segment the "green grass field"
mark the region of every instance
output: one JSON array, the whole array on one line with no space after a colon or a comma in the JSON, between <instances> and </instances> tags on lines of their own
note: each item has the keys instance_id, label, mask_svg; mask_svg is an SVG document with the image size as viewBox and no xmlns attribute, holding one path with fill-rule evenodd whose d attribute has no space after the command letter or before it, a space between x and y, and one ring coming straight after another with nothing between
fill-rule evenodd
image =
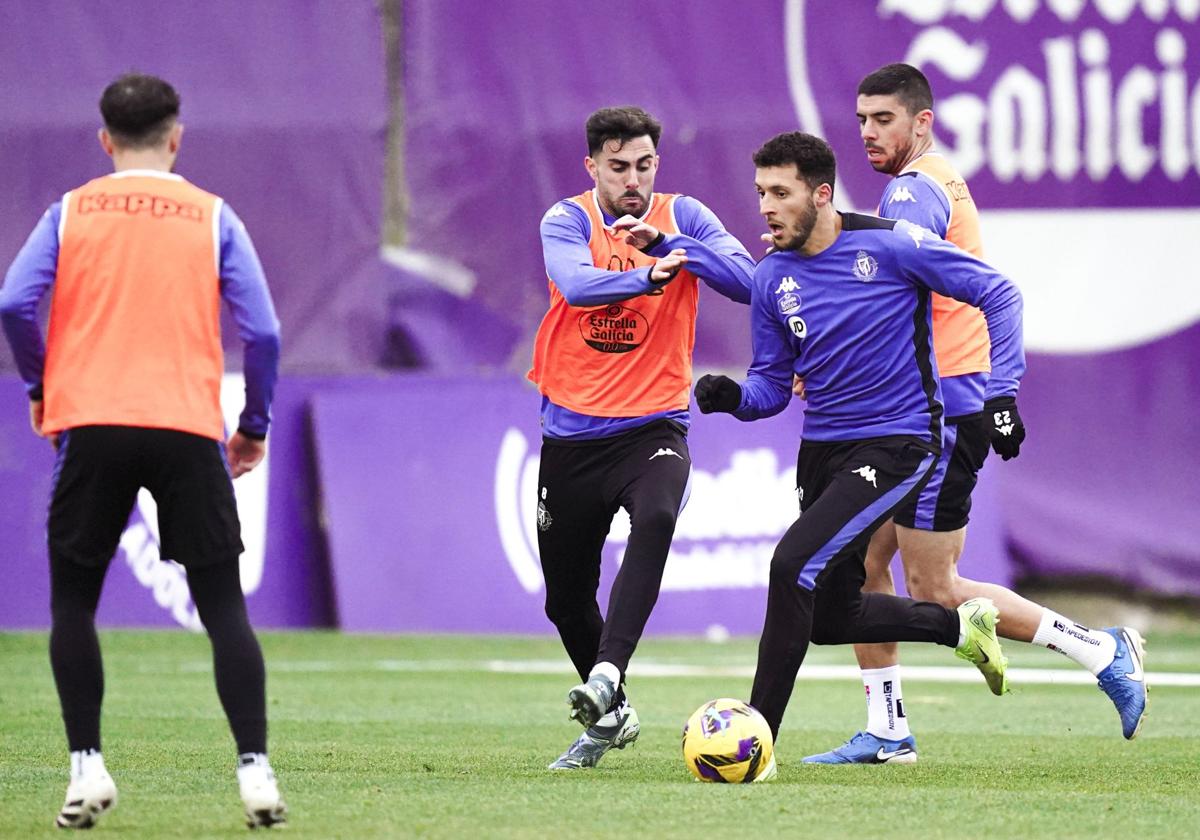
<instances>
[{"instance_id":1,"label":"green grass field","mask_svg":"<svg viewBox=\"0 0 1200 840\"><path fill-rule=\"evenodd\" d=\"M777 749L781 767L776 782L748 787L694 784L679 755L679 732L690 711L714 696L748 696L755 642L646 639L639 651L629 685L644 728L635 747L611 754L593 771L553 774L543 769L579 732L566 716L565 692L574 682L557 641L549 638L406 636L370 637L318 633L262 633L268 663L272 758L292 814L287 832L294 837L662 837L1099 838L1197 837L1200 832L1200 688L1160 686L1152 690L1150 716L1137 742L1124 742L1114 708L1094 686L1015 684L1013 694L995 699L980 680L962 684L907 678L905 703L922 753L918 765L903 767L813 767L799 764L803 755L835 746L865 722L861 686L855 679L800 680ZM120 806L103 818L95 833L129 837L244 835L233 767L234 748L213 689L206 638L180 633L110 632L101 635L106 657L105 758L120 790ZM43 634L0 634L0 837L48 836L67 781L65 747ZM1200 672L1200 633L1150 636L1148 672ZM637 676L637 662L744 670L710 676ZM1007 646L1015 667L1067 669L1067 659L1025 646ZM968 666L943 649L911 646L903 653L907 664ZM850 649L812 649L808 664L853 664Z\"/></svg>"}]
</instances>

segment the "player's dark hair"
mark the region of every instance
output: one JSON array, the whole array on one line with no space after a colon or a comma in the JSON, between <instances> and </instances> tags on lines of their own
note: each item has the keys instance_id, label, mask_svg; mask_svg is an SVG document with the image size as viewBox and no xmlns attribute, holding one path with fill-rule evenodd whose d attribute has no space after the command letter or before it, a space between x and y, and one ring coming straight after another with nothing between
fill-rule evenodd
<instances>
[{"instance_id":1,"label":"player's dark hair","mask_svg":"<svg viewBox=\"0 0 1200 840\"><path fill-rule=\"evenodd\" d=\"M835 185L836 171L836 161L832 148L823 140L813 135L800 132L786 132L773 137L754 153L753 162L757 168L780 167L795 164L799 179L805 182L810 189L815 190L822 184L829 184L832 193Z\"/></svg>"},{"instance_id":2,"label":"player's dark hair","mask_svg":"<svg viewBox=\"0 0 1200 840\"><path fill-rule=\"evenodd\" d=\"M662 124L640 107L633 106L601 108L590 115L586 123L586 131L589 156L595 157L603 148L604 144L612 140L617 140L621 145L635 138L648 135L656 149L661 135Z\"/></svg>"},{"instance_id":3,"label":"player's dark hair","mask_svg":"<svg viewBox=\"0 0 1200 840\"><path fill-rule=\"evenodd\" d=\"M179 96L170 84L157 77L136 73L128 73L118 78L105 89L100 100L100 109L107 129L115 144L123 148L140 149L153 147L161 143L173 125L180 108Z\"/></svg>"},{"instance_id":4,"label":"player's dark hair","mask_svg":"<svg viewBox=\"0 0 1200 840\"><path fill-rule=\"evenodd\" d=\"M925 75L914 66L903 63L894 63L883 66L865 77L858 86L857 95L869 96L886 95L893 95L902 103L911 116L933 107L933 98L931 88Z\"/></svg>"}]
</instances>

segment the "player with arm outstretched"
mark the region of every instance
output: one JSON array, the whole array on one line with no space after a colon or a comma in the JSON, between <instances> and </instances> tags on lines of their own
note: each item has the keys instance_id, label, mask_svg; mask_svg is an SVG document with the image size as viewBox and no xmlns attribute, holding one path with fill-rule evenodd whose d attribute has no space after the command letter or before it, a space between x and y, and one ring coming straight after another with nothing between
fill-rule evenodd
<instances>
[{"instance_id":1,"label":"player with arm outstretched","mask_svg":"<svg viewBox=\"0 0 1200 840\"><path fill-rule=\"evenodd\" d=\"M695 324L700 280L728 298L749 304L753 260L704 205L688 196L654 192L661 124L639 107L601 109L588 117L586 167L595 187L551 206L540 226L551 303L536 335L531 378L542 395L541 420L543 433L537 503L539 551L546 587L546 608L582 681L567 694L572 715L586 730L549 768L567 770L593 767L607 751L630 744L640 732L637 714L624 698L625 671L657 598L677 518L687 498L692 466L686 440ZM632 531L603 616L597 602L602 548L618 507L629 511Z\"/></svg>"},{"instance_id":2,"label":"player with arm outstretched","mask_svg":"<svg viewBox=\"0 0 1200 840\"><path fill-rule=\"evenodd\" d=\"M804 378L808 399L797 469L802 515L786 532L772 557L766 615L751 700L777 734L808 644L922 640L945 645L975 664L993 687L1004 685L1006 663L995 635L996 608L986 599L971 600L955 608L862 591L864 551L874 529L928 482L940 454L943 406L930 335L930 291L970 301L983 310L992 333L990 396L1014 398L1024 367L1021 339L1021 296L1013 283L989 266L916 225L834 211L832 199L836 165L832 151L821 139L794 131L769 140L754 156L760 205L776 248L755 270L751 303L753 362L743 385L723 376L702 376L695 390L701 412L724 411L746 421L778 414L790 400L793 376Z\"/></svg>"}]
</instances>

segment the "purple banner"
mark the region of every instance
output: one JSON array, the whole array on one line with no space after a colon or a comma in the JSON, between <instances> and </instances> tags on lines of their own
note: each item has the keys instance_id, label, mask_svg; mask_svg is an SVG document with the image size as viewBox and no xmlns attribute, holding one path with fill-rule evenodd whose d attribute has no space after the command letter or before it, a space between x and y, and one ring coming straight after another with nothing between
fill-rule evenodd
<instances>
[{"instance_id":1,"label":"purple banner","mask_svg":"<svg viewBox=\"0 0 1200 840\"><path fill-rule=\"evenodd\" d=\"M246 551L241 558L241 576L252 622L261 627L329 626L333 620L328 570L318 518L308 422L308 400L317 386L331 392L353 384L353 380L285 379L279 383L267 461L235 483ZM54 460L52 447L31 432L20 382L8 377L0 381L0 503L0 526L6 536L5 568L9 584L0 589L0 628L43 628L49 625L49 591L45 527ZM181 566L160 560L154 502L143 490L109 570L97 615L100 626L141 627L167 626L200 627ZM229 381L227 415L240 410L239 379Z\"/></svg>"},{"instance_id":2,"label":"purple banner","mask_svg":"<svg viewBox=\"0 0 1200 840\"><path fill-rule=\"evenodd\" d=\"M43 2L6 2L0 40L0 174L7 204L0 222L0 264L7 265L48 203L110 166L95 142L98 93L118 74L132 68L167 76L181 91L186 134L178 171L226 198L245 220L267 269L283 324L285 371L313 374L281 382L261 504L252 519L262 559L250 605L256 621L281 626L330 623L336 617L317 505L324 504L337 566L355 572L336 581L339 618L356 621L351 587L370 585L358 572L374 552L406 575L404 624L450 587L424 566L493 573L504 608L494 610L497 626L538 629L542 620L529 563L511 561L522 542L496 524L496 469L524 443L524 465L536 450L535 397L510 383L487 380L483 404L467 385L447 385L439 417L479 419L494 402L497 420L486 441L459 441L402 406L407 379L331 381L316 374L373 370L381 358L474 379L484 370L523 374L548 295L536 229L552 202L587 188L583 120L598 106L637 102L664 121L658 189L690 193L705 202L755 254L760 230L749 155L769 135L799 128L829 137L839 157L838 205L871 210L888 181L865 161L854 112L857 81L884 62L911 61L926 71L934 87L937 143L968 180L981 211L986 256L1023 288L1029 371L1020 399L1031 433L1020 460L988 467L967 552L987 548L999 524L1023 574L1103 576L1156 591L1200 595L1200 454L1186 445L1200 395L1200 115L1200 4L1192 0L922 0L651 3L639 9L638 31L664 34L662 50L629 35L629 21L551 0L474 4L404 2L402 131L408 246L390 255L405 271L389 269L378 260L388 102L380 20L374 3L61 4L49 15ZM4 521L19 584L0 594L0 622L40 627L45 615L43 531L50 453L25 431L24 404L13 381L13 401L0 403ZM129 534L131 561L116 565L100 615L107 624L175 623L189 608L167 566L147 560L153 537L148 505ZM691 438L698 470L735 484L756 447L772 453L779 476L790 469L795 439L785 419L708 436L719 423L701 418ZM697 332L697 367L740 368L750 357L747 310L703 289ZM430 464L436 505L374 466L372 454L401 476L410 453L434 452L474 477L468 489ZM680 557L735 551L769 537L689 537L681 530ZM757 600L747 588L673 589L670 597L716 609L733 592L746 613ZM321 470L318 484L308 424L308 399L317 392ZM368 430L369 453L338 432L334 419ZM341 449L359 471L360 491L339 466ZM388 626L382 605L360 619ZM520 507L510 515L527 530L533 521ZM434 540L434 522L461 554ZM337 414L359 397L360 417ZM12 371L8 349L0 344L0 369ZM241 358L229 329L230 360Z\"/></svg>"},{"instance_id":3,"label":"purple banner","mask_svg":"<svg viewBox=\"0 0 1200 840\"><path fill-rule=\"evenodd\" d=\"M802 120L847 152L860 145L855 121L847 119L859 79L880 63L902 60L922 68L935 92L935 130L941 150L953 159L983 208L991 209L1115 207L1195 207L1200 193L1200 100L1195 93L1200 76L1200 11L1195 3L1088 0L953 3L936 0L887 0L839 5L834 15L827 3L790 0L788 10L789 80ZM881 191L877 178L856 159L843 169L843 180L858 204L870 205Z\"/></svg>"},{"instance_id":4,"label":"purple banner","mask_svg":"<svg viewBox=\"0 0 1200 840\"><path fill-rule=\"evenodd\" d=\"M554 632L543 612L544 589L537 548L538 395L527 384L515 381L411 378L313 397L313 420L340 628L357 631ZM803 414L795 407L774 419L745 424L727 416L698 417L688 437L694 467L691 497L680 519L649 633L701 633L716 625L733 633L754 634L761 630L770 559L778 539L798 515L794 464ZM991 489L976 499L963 574L1006 583L1010 576ZM620 512L604 549L600 599L604 604L630 531L627 514Z\"/></svg>"},{"instance_id":5,"label":"purple banner","mask_svg":"<svg viewBox=\"0 0 1200 840\"><path fill-rule=\"evenodd\" d=\"M216 0L202 4L129 2L47 4L20 0L4 3L0 40L0 177L6 210L0 222L0 266L6 268L47 206L87 180L112 170L96 139L101 91L117 76L132 69L165 77L179 90L184 135L177 171L203 188L222 195L244 220L263 262L283 327L285 370L316 372L359 371L377 366L383 350L386 306L385 271L379 260L385 132L387 112L381 27L375 3L293 3ZM225 346L237 367L242 356L232 328ZM0 369L13 370L8 348L0 341Z\"/></svg>"},{"instance_id":6,"label":"purple banner","mask_svg":"<svg viewBox=\"0 0 1200 840\"><path fill-rule=\"evenodd\" d=\"M260 627L338 626L350 630L552 632L542 612L543 589L536 540L536 479L539 445L536 392L515 379L445 379L398 375L387 378L281 380L266 463L235 483L247 552L242 556L242 576L253 622ZM738 634L760 630L769 561L777 540L798 514L793 467L803 414L795 407L778 418L746 425L726 416L698 418L689 438L694 464L692 495L678 528L651 632L694 632L718 625ZM22 400L0 400L0 524L7 536L9 585L0 590L0 628L45 628L49 620L44 521L53 465L52 449L29 430ZM182 568L160 560L153 502L142 496L110 569L97 618L102 626L198 626ZM1005 583L1011 579L993 483L984 482L973 512L970 542L961 564L964 574ZM619 513L605 550L601 594L605 599L628 536L628 517ZM470 414L469 431L453 431L454 420ZM10 378L3 389L15 397L20 386ZM236 405L237 380L231 381L231 404Z\"/></svg>"}]
</instances>

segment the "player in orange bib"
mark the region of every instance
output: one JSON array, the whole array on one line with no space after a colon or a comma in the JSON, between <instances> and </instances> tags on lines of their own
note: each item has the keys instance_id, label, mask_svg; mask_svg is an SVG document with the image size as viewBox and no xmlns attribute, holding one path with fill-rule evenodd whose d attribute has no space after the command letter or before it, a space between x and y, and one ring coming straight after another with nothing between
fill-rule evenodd
<instances>
[{"instance_id":1,"label":"player in orange bib","mask_svg":"<svg viewBox=\"0 0 1200 840\"><path fill-rule=\"evenodd\" d=\"M1013 400L983 400L989 371L987 327L981 312L970 305L934 294L932 323L933 343L945 404L941 458L928 484L875 533L868 550L864 591L895 593L889 565L898 548L910 597L951 607L973 598L990 598L1000 612L996 630L1001 636L1058 650L1093 673L1120 713L1124 737L1133 739L1141 724L1146 706L1141 636L1131 628L1092 630L1028 600L1000 585L961 578L955 568L964 546L972 493L990 446L1007 461L1018 454L1025 432ZM880 201L879 216L920 224L976 256L983 257L978 214L965 180L933 146L933 99L928 81L918 69L906 64L890 64L866 76L858 86L857 115L869 164L892 178ZM805 763L914 763L917 758L916 740L910 732L904 703L896 643L855 645L867 695L868 726L837 749L804 758ZM1008 690L1003 680L990 688L998 695Z\"/></svg>"},{"instance_id":2,"label":"player in orange bib","mask_svg":"<svg viewBox=\"0 0 1200 840\"><path fill-rule=\"evenodd\" d=\"M542 392L542 445L538 490L539 551L546 585L546 608L582 681L568 694L573 716L586 730L549 768L569 770L593 767L609 749L625 747L639 736L638 716L624 698L625 670L656 600L675 525L690 487L691 463L686 438L692 371L691 364L700 279L728 298L749 304L753 260L705 206L689 196L654 193L661 125L639 107L599 109L586 122L588 154L584 162L595 188L552 205L540 224L551 305L537 332L530 378ZM618 507L629 511L632 529L604 618L597 603L602 548Z\"/></svg>"},{"instance_id":3,"label":"player in orange bib","mask_svg":"<svg viewBox=\"0 0 1200 840\"><path fill-rule=\"evenodd\" d=\"M142 487L156 500L162 556L185 566L191 597L211 641L217 689L238 749L236 772L250 827L284 823L287 811L268 760L264 662L248 618L238 570L242 544L232 480L263 461L280 346L279 326L260 263L243 224L222 199L197 187L172 171L182 138L178 96L169 83L152 76L131 73L113 82L102 94L100 143L116 170L72 190L47 210L12 264L0 294L0 317L27 389L33 431L54 443L58 451L47 526L50 560L51 619L50 656L70 752L71 776L58 827L88 829L118 800L101 751L102 660L94 619L105 575ZM219 392L224 366L219 319L221 302L228 304L245 346L246 403L236 429L226 442ZM37 315L38 302L51 294L48 336L43 340Z\"/></svg>"}]
</instances>

